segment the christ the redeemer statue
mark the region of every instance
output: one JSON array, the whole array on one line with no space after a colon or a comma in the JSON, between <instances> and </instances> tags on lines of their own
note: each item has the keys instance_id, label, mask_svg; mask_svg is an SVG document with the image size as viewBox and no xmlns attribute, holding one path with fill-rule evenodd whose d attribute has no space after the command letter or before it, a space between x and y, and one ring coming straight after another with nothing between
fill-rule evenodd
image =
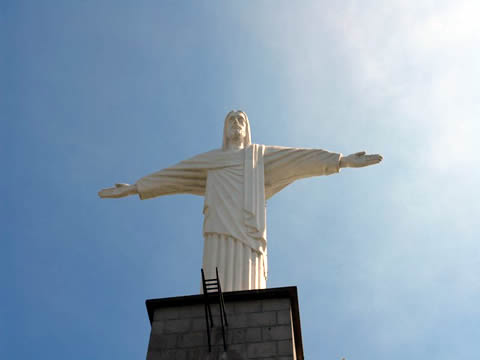
<instances>
[{"instance_id":1,"label":"christ the redeemer statue","mask_svg":"<svg viewBox=\"0 0 480 360\"><path fill-rule=\"evenodd\" d=\"M203 268L207 278L215 278L215 268L218 268L223 291L261 289L266 287L267 271L266 206L266 200L296 180L309 177L338 173L340 168L353 167L363 167L379 163L383 159L379 154L367 155L363 151L346 156L341 154L318 149L307 149L251 144L250 125L246 114L241 111L231 111L225 118L222 148L204 153L139 179L134 185L118 184L111 188L101 190L98 195L103 198L118 198L136 194L142 199L173 194L190 194L205 196L203 233L204 237Z\"/></svg>"}]
</instances>

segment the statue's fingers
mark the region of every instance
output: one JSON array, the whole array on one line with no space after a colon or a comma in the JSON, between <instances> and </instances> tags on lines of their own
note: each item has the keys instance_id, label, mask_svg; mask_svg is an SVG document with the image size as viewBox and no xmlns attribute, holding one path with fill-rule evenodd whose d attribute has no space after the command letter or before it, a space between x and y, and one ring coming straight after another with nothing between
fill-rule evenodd
<instances>
[{"instance_id":1,"label":"statue's fingers","mask_svg":"<svg viewBox=\"0 0 480 360\"><path fill-rule=\"evenodd\" d=\"M112 197L116 195L115 192L116 188L105 188L107 189L103 189L97 193L101 197Z\"/></svg>"},{"instance_id":2,"label":"statue's fingers","mask_svg":"<svg viewBox=\"0 0 480 360\"><path fill-rule=\"evenodd\" d=\"M122 187L129 186L129 184L123 183L116 183L115 186L117 188Z\"/></svg>"},{"instance_id":3,"label":"statue's fingers","mask_svg":"<svg viewBox=\"0 0 480 360\"><path fill-rule=\"evenodd\" d=\"M109 189L103 189L99 191L98 194L100 197L105 198L103 197L108 197L108 196L110 193Z\"/></svg>"},{"instance_id":4,"label":"statue's fingers","mask_svg":"<svg viewBox=\"0 0 480 360\"><path fill-rule=\"evenodd\" d=\"M364 151L360 151L362 152L358 152L353 155L359 156L363 156L367 153Z\"/></svg>"},{"instance_id":5,"label":"statue's fingers","mask_svg":"<svg viewBox=\"0 0 480 360\"><path fill-rule=\"evenodd\" d=\"M375 164L380 162L381 160L382 162L383 157L379 155L375 154L376 155L368 155L366 158L367 163L371 164Z\"/></svg>"}]
</instances>

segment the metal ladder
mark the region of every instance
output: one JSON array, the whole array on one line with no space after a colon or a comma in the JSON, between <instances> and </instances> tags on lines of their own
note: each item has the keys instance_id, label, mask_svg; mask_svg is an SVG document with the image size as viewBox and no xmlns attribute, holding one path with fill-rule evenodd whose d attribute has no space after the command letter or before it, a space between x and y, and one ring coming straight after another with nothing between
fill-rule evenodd
<instances>
[{"instance_id":1,"label":"metal ladder","mask_svg":"<svg viewBox=\"0 0 480 360\"><path fill-rule=\"evenodd\" d=\"M228 327L227 317L225 309L225 305L223 295L219 278L218 273L218 268L216 268L216 278L210 279L206 279L203 268L201 270L203 289L204 298L205 304L205 313L207 332L208 340L209 352L211 352L211 339L210 328L214 327L213 319L210 305L212 297L216 297L219 305L220 320L221 322L224 351L227 351L226 337L225 332L225 327Z\"/></svg>"}]
</instances>

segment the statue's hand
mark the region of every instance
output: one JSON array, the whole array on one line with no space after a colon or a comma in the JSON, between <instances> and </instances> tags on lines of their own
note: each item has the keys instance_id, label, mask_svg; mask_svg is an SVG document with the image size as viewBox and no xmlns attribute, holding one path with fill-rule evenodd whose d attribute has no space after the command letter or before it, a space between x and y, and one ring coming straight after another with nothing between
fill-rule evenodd
<instances>
[{"instance_id":1,"label":"statue's hand","mask_svg":"<svg viewBox=\"0 0 480 360\"><path fill-rule=\"evenodd\" d=\"M104 198L118 198L125 197L129 195L136 194L137 192L136 187L135 185L123 184L115 184L115 187L104 189L98 192L99 197Z\"/></svg>"},{"instance_id":2,"label":"statue's hand","mask_svg":"<svg viewBox=\"0 0 480 360\"><path fill-rule=\"evenodd\" d=\"M340 167L344 168L349 167L355 168L368 166L376 164L382 161L383 157L378 154L366 155L366 151L361 151L363 152L359 152L340 158Z\"/></svg>"}]
</instances>

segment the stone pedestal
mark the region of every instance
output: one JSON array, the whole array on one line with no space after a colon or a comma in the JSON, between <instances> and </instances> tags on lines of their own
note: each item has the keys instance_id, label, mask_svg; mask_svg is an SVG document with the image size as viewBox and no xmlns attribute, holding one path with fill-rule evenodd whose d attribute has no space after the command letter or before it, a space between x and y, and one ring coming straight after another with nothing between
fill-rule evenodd
<instances>
[{"instance_id":1,"label":"stone pedestal","mask_svg":"<svg viewBox=\"0 0 480 360\"><path fill-rule=\"evenodd\" d=\"M224 351L218 303L211 304L215 326L211 332L212 351L209 353L203 295L146 300L146 304L149 317L152 326L147 356L147 360L221 360L260 359L303 360L303 351L297 293L297 287L279 288L230 292L224 293L225 306L229 325L226 329L227 351Z\"/></svg>"}]
</instances>

